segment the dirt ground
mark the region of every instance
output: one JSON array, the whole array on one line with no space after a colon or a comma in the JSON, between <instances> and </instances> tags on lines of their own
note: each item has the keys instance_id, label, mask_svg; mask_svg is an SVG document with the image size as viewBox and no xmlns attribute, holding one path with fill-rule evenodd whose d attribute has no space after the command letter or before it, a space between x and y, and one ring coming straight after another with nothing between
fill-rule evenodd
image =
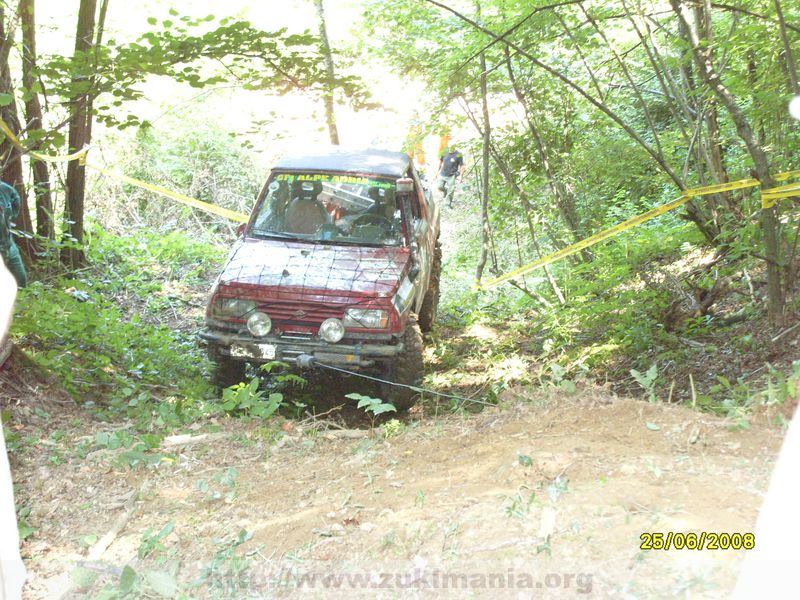
<instances>
[{"instance_id":1,"label":"dirt ground","mask_svg":"<svg viewBox=\"0 0 800 600\"><path fill-rule=\"evenodd\" d=\"M153 466L133 468L119 464L118 451L93 448L82 458L73 449L108 424L93 423L75 406L13 407L17 432L30 442L11 456L18 502L31 509L26 521L37 530L22 545L29 576L24 598L96 598L103 588L127 590L123 566L131 565L143 597L291 597L303 580L303 597L503 597L726 598L731 592L743 551L640 550L644 532L751 532L782 436L782 428L763 422L738 431L727 421L684 408L615 397L599 388L584 388L572 397L519 388L505 394L500 405L477 414L438 416L417 412L387 437L385 429L324 429L324 422L286 422L272 428L238 420L223 421L161 444L170 457ZM335 577L372 572L369 582ZM152 538L167 525L163 539Z\"/></svg>"},{"instance_id":2,"label":"dirt ground","mask_svg":"<svg viewBox=\"0 0 800 600\"><path fill-rule=\"evenodd\" d=\"M641 550L642 533L751 533L784 432L774 413L750 419L750 427L683 407L618 397L607 389L581 384L573 395L531 387L504 391L499 405L474 414L437 413L428 401L401 421L377 426L355 410L337 419L248 421L227 418L195 425L186 435L164 439L157 451L165 456L155 464L131 466L122 459L125 450L97 446L95 434L130 431L130 423L100 423L46 381L10 394L26 401L10 406L10 426L20 443L10 452L18 502L32 531L22 545L29 576L24 598L269 598L273 597L420 598L727 598L734 586L744 550ZM431 382L438 388L475 397L500 375L489 376L475 341L495 333L479 325L453 335L458 374ZM531 367L510 360L497 366L507 382ZM449 368L429 351L425 362L439 376ZM26 385L24 373L0 384ZM195 328L200 310L180 322ZM793 407L777 407L785 423ZM320 412L337 403L325 397Z\"/></svg>"}]
</instances>

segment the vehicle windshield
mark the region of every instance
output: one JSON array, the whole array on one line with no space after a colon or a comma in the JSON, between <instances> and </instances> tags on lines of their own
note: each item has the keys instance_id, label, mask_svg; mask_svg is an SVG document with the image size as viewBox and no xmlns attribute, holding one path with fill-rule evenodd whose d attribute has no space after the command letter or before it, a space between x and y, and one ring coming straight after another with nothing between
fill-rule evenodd
<instances>
[{"instance_id":1,"label":"vehicle windshield","mask_svg":"<svg viewBox=\"0 0 800 600\"><path fill-rule=\"evenodd\" d=\"M358 176L310 173L280 173L273 176L268 183L266 196L260 204L250 234L256 236L272 236L318 242L345 243L364 245L397 246L402 244L401 214L395 200L395 182Z\"/></svg>"}]
</instances>

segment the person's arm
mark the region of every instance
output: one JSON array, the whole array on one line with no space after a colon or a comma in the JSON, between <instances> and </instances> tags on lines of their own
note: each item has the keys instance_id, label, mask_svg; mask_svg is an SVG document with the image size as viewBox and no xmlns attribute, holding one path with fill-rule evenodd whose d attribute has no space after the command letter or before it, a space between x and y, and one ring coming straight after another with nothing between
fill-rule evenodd
<instances>
[{"instance_id":1,"label":"person's arm","mask_svg":"<svg viewBox=\"0 0 800 600\"><path fill-rule=\"evenodd\" d=\"M19 214L20 204L20 196L14 187L5 182L0 182L0 192L4 192L7 193L11 203L11 209L10 220L16 220Z\"/></svg>"}]
</instances>

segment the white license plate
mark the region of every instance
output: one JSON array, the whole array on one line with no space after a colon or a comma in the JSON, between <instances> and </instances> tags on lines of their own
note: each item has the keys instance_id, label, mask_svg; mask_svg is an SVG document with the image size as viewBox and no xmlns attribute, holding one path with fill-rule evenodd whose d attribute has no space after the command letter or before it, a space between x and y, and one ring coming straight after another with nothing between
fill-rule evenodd
<instances>
[{"instance_id":1,"label":"white license plate","mask_svg":"<svg viewBox=\"0 0 800 600\"><path fill-rule=\"evenodd\" d=\"M269 344L246 344L233 343L230 349L230 353L232 357L261 359L270 360L275 358L276 354L276 349L275 345Z\"/></svg>"}]
</instances>

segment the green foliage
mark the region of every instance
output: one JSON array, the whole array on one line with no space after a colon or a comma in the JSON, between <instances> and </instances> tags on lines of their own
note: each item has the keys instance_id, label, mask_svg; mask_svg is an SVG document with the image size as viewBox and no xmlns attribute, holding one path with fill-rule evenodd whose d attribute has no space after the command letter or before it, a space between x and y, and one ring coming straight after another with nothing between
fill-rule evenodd
<instances>
[{"instance_id":1,"label":"green foliage","mask_svg":"<svg viewBox=\"0 0 800 600\"><path fill-rule=\"evenodd\" d=\"M243 141L217 122L190 114L170 117L156 127L140 128L135 136L132 151L127 157L125 171L130 176L171 190L175 190L197 199L247 214L252 208L262 177ZM137 220L159 231L163 230L166 223L194 232L193 239L217 243L219 231L229 231L234 226L227 221L176 202L169 201L137 187L105 181L113 195L121 187L129 199L128 211L135 215Z\"/></svg>"},{"instance_id":2,"label":"green foliage","mask_svg":"<svg viewBox=\"0 0 800 600\"><path fill-rule=\"evenodd\" d=\"M782 404L788 400L790 401L797 398L800 391L800 361L794 361L791 366L791 372L788 376L774 368L772 365L768 365L768 374L766 383L766 387L761 393L761 402L766 405Z\"/></svg>"},{"instance_id":3,"label":"green foliage","mask_svg":"<svg viewBox=\"0 0 800 600\"><path fill-rule=\"evenodd\" d=\"M166 538L175 529L175 522L169 521L156 533L149 528L142 534L141 542L137 551L138 559L144 559L154 553L159 553L165 550L162 540Z\"/></svg>"},{"instance_id":4,"label":"green foliage","mask_svg":"<svg viewBox=\"0 0 800 600\"><path fill-rule=\"evenodd\" d=\"M529 492L527 499L523 496L522 489L512 496L501 496L507 503L503 506L503 510L508 518L515 518L521 520L525 520L529 514L530 510L536 499L535 491L525 490Z\"/></svg>"},{"instance_id":5,"label":"green foliage","mask_svg":"<svg viewBox=\"0 0 800 600\"><path fill-rule=\"evenodd\" d=\"M251 561L236 553L237 548L248 541L253 537L253 533L242 529L236 535L218 541L219 549L212 560L202 568L199 576L193 585L204 590L204 595L211 597L237 595L244 595L251 590L252 581L248 576Z\"/></svg>"},{"instance_id":6,"label":"green foliage","mask_svg":"<svg viewBox=\"0 0 800 600\"><path fill-rule=\"evenodd\" d=\"M100 592L93 596L96 600L132 600L138 598L152 598L156 597L165 598L186 597L181 593L181 587L178 583L174 565L168 570L143 570L138 572L127 564L122 570L116 585L106 585ZM96 572L94 578L87 578L88 584L81 587L89 587L96 577Z\"/></svg>"},{"instance_id":7,"label":"green foliage","mask_svg":"<svg viewBox=\"0 0 800 600\"><path fill-rule=\"evenodd\" d=\"M345 395L346 398L354 399L358 401L357 408L362 409L375 416L388 412L396 412L396 409L394 405L390 403L385 403L380 399L355 393L350 393Z\"/></svg>"},{"instance_id":8,"label":"green foliage","mask_svg":"<svg viewBox=\"0 0 800 600\"><path fill-rule=\"evenodd\" d=\"M239 486L237 482L238 472L235 468L231 467L215 474L212 479L212 485L216 482L216 489L211 489L209 482L203 479L198 480L195 484L195 489L204 495L204 501L209 502L214 502L219 500L223 500L227 503L232 503L235 499L237 495Z\"/></svg>"},{"instance_id":9,"label":"green foliage","mask_svg":"<svg viewBox=\"0 0 800 600\"><path fill-rule=\"evenodd\" d=\"M32 526L28 520L32 509L28 506L17 507L17 522L18 534L21 541L25 540L35 534L38 528Z\"/></svg>"},{"instance_id":10,"label":"green foliage","mask_svg":"<svg viewBox=\"0 0 800 600\"><path fill-rule=\"evenodd\" d=\"M649 403L656 403L657 401L655 390L656 381L658 377L658 371L657 366L654 362L644 374L634 369L629 370L631 375L647 394Z\"/></svg>"},{"instance_id":11,"label":"green foliage","mask_svg":"<svg viewBox=\"0 0 800 600\"><path fill-rule=\"evenodd\" d=\"M174 428L215 411L212 388L207 382L209 367L192 330L170 328L162 324L176 317L175 305L192 301L190 285L206 288L209 276L217 269L223 253L220 248L201 243L177 231L162 236L150 231L127 237L114 236L93 225L89 231L88 253L94 267L75 276L59 275L57 271L45 281L37 281L19 292L11 334L14 340L39 365L54 375L75 400L91 409L100 419L111 419L121 416L131 418L136 428L145 432L157 428ZM154 447L153 440L144 439L132 444L126 432L117 432L107 437L98 433L97 443L102 447L125 447L129 450L122 458L134 466L155 460L148 452Z\"/></svg>"},{"instance_id":12,"label":"green foliage","mask_svg":"<svg viewBox=\"0 0 800 600\"><path fill-rule=\"evenodd\" d=\"M240 414L261 419L266 419L273 415L283 403L283 395L279 393L272 393L265 399L265 392L258 389L261 381L257 378L253 378L249 383L240 383L224 390L221 407L224 412L231 415L236 415Z\"/></svg>"},{"instance_id":13,"label":"green foliage","mask_svg":"<svg viewBox=\"0 0 800 600\"><path fill-rule=\"evenodd\" d=\"M385 423L381 426L383 433L384 437L388 439L389 438L396 437L400 435L405 431L406 427L404 423L396 419L391 419Z\"/></svg>"},{"instance_id":14,"label":"green foliage","mask_svg":"<svg viewBox=\"0 0 800 600\"><path fill-rule=\"evenodd\" d=\"M34 361L57 376L67 390L83 403L94 405L106 399L109 408L118 412L150 404L154 413L162 413L147 386L154 386L184 397L203 398L210 389L203 383L196 344L190 336L165 327L145 324L137 314L128 317L104 290L93 290L89 281L62 279L57 287L50 287L36 282L20 293L12 334L20 345L27 349ZM172 420L179 417L185 400L175 400L174 415L161 414L162 418ZM80 301L70 290L82 291L91 297L89 301ZM174 360L177 355L184 360Z\"/></svg>"}]
</instances>

